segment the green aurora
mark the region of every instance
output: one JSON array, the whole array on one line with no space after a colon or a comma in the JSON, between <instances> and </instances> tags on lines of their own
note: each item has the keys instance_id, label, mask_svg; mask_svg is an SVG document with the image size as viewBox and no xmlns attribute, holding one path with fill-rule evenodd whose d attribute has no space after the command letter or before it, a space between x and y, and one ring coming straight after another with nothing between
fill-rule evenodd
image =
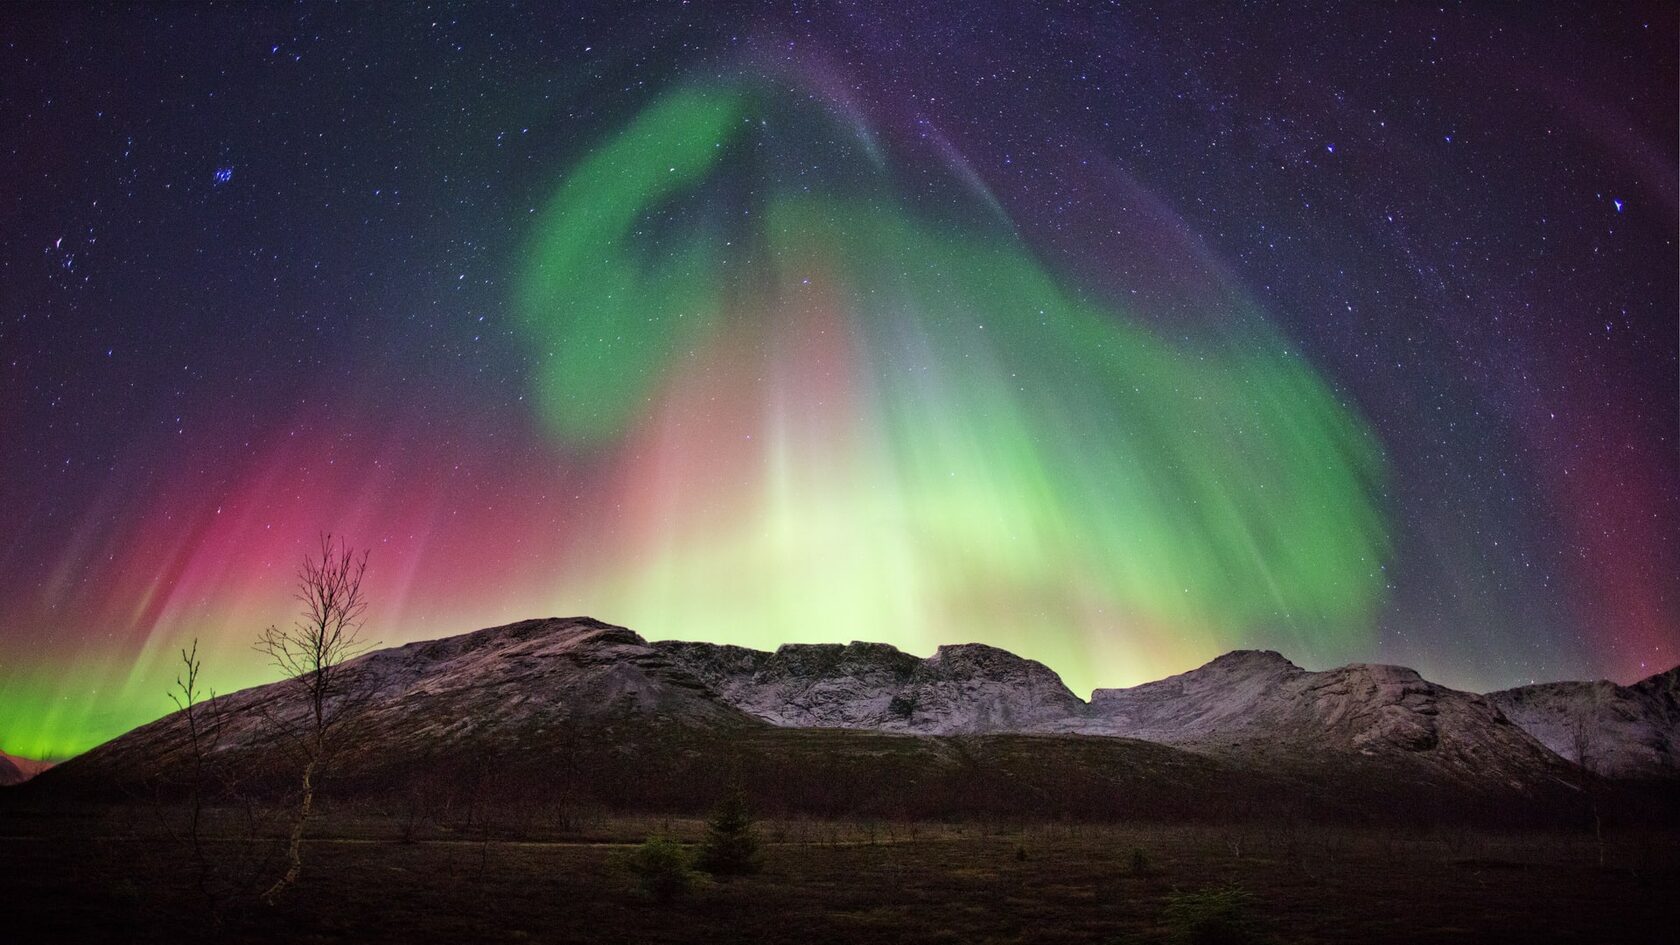
<instances>
[{"instance_id":1,"label":"green aurora","mask_svg":"<svg viewBox=\"0 0 1680 945\"><path fill-rule=\"evenodd\" d=\"M541 218L521 287L523 323L537 354L536 393L545 426L559 442L603 450L684 392L673 374L736 374L753 393L738 427L751 430L751 443L689 437L669 461L676 492L631 497L657 512L656 539L628 547L595 573L610 612L652 633L764 646L790 639L880 639L917 649L958 639L981 639L1046 660L1078 687L1098 682L1109 661L1198 652L1242 642L1253 629L1312 644L1364 645L1389 543L1378 505L1384 462L1366 427L1257 316L1228 337L1169 343L1120 310L1086 301L1049 272L1004 225L918 218L866 146L872 168L838 170L833 188L754 181L751 200L718 200L719 178L766 162L773 136L822 124L780 107L776 93L730 87L679 91L658 102L578 164ZM810 376L783 369L820 334L841 351L840 405L811 403ZM717 496L705 472L751 450L750 476ZM720 498L733 510L727 522L708 515Z\"/></svg>"}]
</instances>

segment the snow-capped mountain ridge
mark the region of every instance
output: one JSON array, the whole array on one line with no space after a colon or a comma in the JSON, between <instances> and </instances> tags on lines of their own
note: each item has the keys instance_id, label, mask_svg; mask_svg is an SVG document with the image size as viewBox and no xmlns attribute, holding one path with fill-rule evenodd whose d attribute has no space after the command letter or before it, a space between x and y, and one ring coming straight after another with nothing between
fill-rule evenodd
<instances>
[{"instance_id":1,"label":"snow-capped mountain ridge","mask_svg":"<svg viewBox=\"0 0 1680 945\"><path fill-rule=\"evenodd\" d=\"M349 663L366 703L358 723L359 765L370 777L439 759L500 758L538 767L581 750L631 765L647 751L676 751L691 760L776 730L832 730L920 738L914 752L945 765L963 756L962 739L1018 736L1154 743L1253 773L1312 779L1349 776L1478 791L1490 785L1524 794L1578 782L1579 770L1518 725L1499 706L1505 694L1488 697L1435 685L1409 668L1360 663L1320 672L1305 670L1274 651L1234 651L1186 673L1124 689L1098 689L1087 704L1043 664L982 644L949 645L921 658L882 643L788 644L771 651L680 641L650 643L631 630L587 618L549 618L374 651ZM184 726L170 715L66 763L51 781L147 770L184 752ZM218 751L262 753L273 719L298 710L295 690L283 681L225 696L216 704L224 723ZM1672 707L1674 680L1664 675L1638 691ZM1673 745L1673 716L1655 723ZM851 740L847 750L873 750ZM1047 739L1039 751L1059 751ZM1672 766L1672 754L1652 756Z\"/></svg>"}]
</instances>

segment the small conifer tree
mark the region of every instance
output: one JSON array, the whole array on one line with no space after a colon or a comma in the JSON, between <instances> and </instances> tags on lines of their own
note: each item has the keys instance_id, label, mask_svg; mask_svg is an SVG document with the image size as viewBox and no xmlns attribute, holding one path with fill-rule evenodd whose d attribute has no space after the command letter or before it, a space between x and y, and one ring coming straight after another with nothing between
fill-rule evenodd
<instances>
[{"instance_id":1,"label":"small conifer tree","mask_svg":"<svg viewBox=\"0 0 1680 945\"><path fill-rule=\"evenodd\" d=\"M757 872L761 866L761 855L757 835L744 793L737 783L727 791L711 816L696 864L703 871L719 876L744 875Z\"/></svg>"}]
</instances>

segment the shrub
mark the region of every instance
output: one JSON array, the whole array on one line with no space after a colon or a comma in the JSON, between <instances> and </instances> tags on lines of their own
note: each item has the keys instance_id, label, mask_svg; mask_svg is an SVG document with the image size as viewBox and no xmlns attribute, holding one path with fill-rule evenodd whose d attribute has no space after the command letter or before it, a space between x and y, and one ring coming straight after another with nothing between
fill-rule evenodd
<instances>
[{"instance_id":1,"label":"shrub","mask_svg":"<svg viewBox=\"0 0 1680 945\"><path fill-rule=\"evenodd\" d=\"M1255 945L1269 941L1263 924L1254 911L1257 901L1252 894L1233 886L1177 895L1170 898L1162 916L1162 921L1169 931L1169 941L1183 945Z\"/></svg>"},{"instance_id":2,"label":"shrub","mask_svg":"<svg viewBox=\"0 0 1680 945\"><path fill-rule=\"evenodd\" d=\"M761 856L755 828L742 791L736 787L728 791L709 820L697 863L700 869L718 876L744 875L757 872L761 866Z\"/></svg>"},{"instance_id":3,"label":"shrub","mask_svg":"<svg viewBox=\"0 0 1680 945\"><path fill-rule=\"evenodd\" d=\"M1148 856L1141 847L1134 847L1129 856L1129 867L1132 873L1138 875L1146 875L1152 871L1152 866Z\"/></svg>"},{"instance_id":4,"label":"shrub","mask_svg":"<svg viewBox=\"0 0 1680 945\"><path fill-rule=\"evenodd\" d=\"M663 836L653 836L633 851L626 860L626 866L635 875L642 890L658 902L669 902L686 893L692 888L694 878L688 852L674 840Z\"/></svg>"}]
</instances>

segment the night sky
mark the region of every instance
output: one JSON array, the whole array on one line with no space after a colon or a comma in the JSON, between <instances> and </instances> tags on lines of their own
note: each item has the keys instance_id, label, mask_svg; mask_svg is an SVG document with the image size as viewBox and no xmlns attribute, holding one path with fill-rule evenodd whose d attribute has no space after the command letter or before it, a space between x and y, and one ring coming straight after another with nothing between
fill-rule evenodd
<instances>
[{"instance_id":1,"label":"night sky","mask_svg":"<svg viewBox=\"0 0 1680 945\"><path fill-rule=\"evenodd\" d=\"M164 712L176 649L198 636L210 680L222 691L271 676L249 644L266 624L289 620L291 572L324 530L371 549L369 638L395 644L533 616L587 613L657 637L740 643L881 640L924 655L942 642L986 641L1047 662L1078 692L1177 673L1234 647L1271 647L1312 668L1359 660L1405 663L1446 684L1483 689L1553 678L1640 678L1680 660L1680 462L1677 458L1676 16L1673 4L1252 6L837 3L760 6L607 3L512 6L9 8L0 27L0 214L0 749L62 757Z\"/></svg>"}]
</instances>

